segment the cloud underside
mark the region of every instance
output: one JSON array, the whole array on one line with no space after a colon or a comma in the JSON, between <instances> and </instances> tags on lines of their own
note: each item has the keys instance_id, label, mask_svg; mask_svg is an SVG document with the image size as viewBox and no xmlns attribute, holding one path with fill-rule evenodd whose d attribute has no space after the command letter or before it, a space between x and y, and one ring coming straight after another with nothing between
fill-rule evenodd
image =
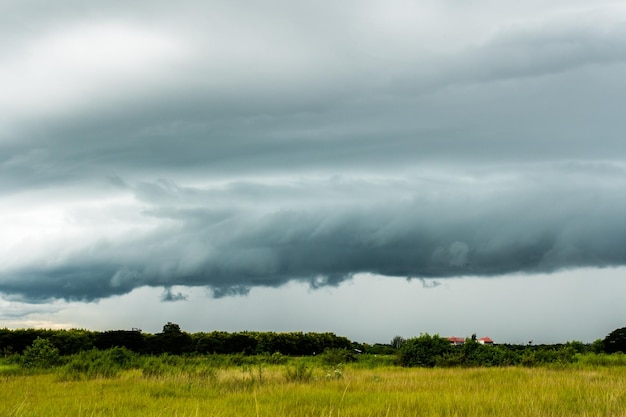
<instances>
[{"instance_id":1,"label":"cloud underside","mask_svg":"<svg viewBox=\"0 0 626 417\"><path fill-rule=\"evenodd\" d=\"M90 300L126 293L140 286L164 286L163 301L183 300L186 296L170 291L171 286L208 286L216 297L244 293L254 286L278 287L292 280L307 281L314 287L337 285L357 273L369 273L395 277L436 278L548 272L570 268L626 265L626 224L624 217L626 202L622 188L593 187L588 184L562 187L505 181L495 185L441 182L427 187L420 181L390 187L389 183L348 182L335 179L318 184L276 186L240 184L214 189L182 187L170 182L143 183L130 189L144 207L143 216L158 225L149 231L121 239L102 239L62 252L50 248L38 262L32 261L5 273L0 284L0 291L35 300L49 297ZM263 193L273 204L282 201L280 208L263 206ZM332 204L324 193L331 192L337 196ZM405 192L413 187L423 187L412 195ZM258 200L256 207L246 204L245 195L251 203ZM382 196L380 200L369 198L369 194Z\"/></svg>"}]
</instances>

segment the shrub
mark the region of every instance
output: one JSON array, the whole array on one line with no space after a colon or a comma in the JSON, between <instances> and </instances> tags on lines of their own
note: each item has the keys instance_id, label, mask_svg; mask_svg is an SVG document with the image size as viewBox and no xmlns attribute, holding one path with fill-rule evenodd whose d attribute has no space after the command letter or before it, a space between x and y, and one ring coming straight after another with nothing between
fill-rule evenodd
<instances>
[{"instance_id":1,"label":"shrub","mask_svg":"<svg viewBox=\"0 0 626 417\"><path fill-rule=\"evenodd\" d=\"M346 349L326 349L323 354L319 355L324 365L336 367L340 364L355 362L357 359L354 353Z\"/></svg>"},{"instance_id":2,"label":"shrub","mask_svg":"<svg viewBox=\"0 0 626 417\"><path fill-rule=\"evenodd\" d=\"M271 355L267 354L263 356L264 359L267 364L277 365L281 364L285 364L288 360L288 358L280 353L281 352L276 352Z\"/></svg>"},{"instance_id":3,"label":"shrub","mask_svg":"<svg viewBox=\"0 0 626 417\"><path fill-rule=\"evenodd\" d=\"M116 347L103 351L96 349L73 355L64 368L62 379L74 380L87 379L91 379L100 377L105 378L114 377L118 375L120 371L133 368L137 366L137 356L131 351L125 348Z\"/></svg>"},{"instance_id":4,"label":"shrub","mask_svg":"<svg viewBox=\"0 0 626 417\"><path fill-rule=\"evenodd\" d=\"M150 378L158 378L164 376L167 372L168 368L161 358L155 357L149 357L144 361L141 367L143 376Z\"/></svg>"},{"instance_id":5,"label":"shrub","mask_svg":"<svg viewBox=\"0 0 626 417\"><path fill-rule=\"evenodd\" d=\"M451 352L450 341L437 335L431 336L426 333L418 337L409 339L400 347L398 359L400 365L408 367L433 367L447 354Z\"/></svg>"},{"instance_id":6,"label":"shrub","mask_svg":"<svg viewBox=\"0 0 626 417\"><path fill-rule=\"evenodd\" d=\"M27 347L24 351L22 359L22 365L27 368L32 368L45 369L61 364L61 358L58 350L49 340L38 337L38 338L34 340L31 346Z\"/></svg>"}]
</instances>

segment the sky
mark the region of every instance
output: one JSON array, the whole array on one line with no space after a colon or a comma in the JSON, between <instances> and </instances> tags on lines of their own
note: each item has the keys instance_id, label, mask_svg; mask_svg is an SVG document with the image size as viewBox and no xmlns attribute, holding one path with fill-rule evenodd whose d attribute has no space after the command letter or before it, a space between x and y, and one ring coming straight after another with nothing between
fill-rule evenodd
<instances>
[{"instance_id":1,"label":"sky","mask_svg":"<svg viewBox=\"0 0 626 417\"><path fill-rule=\"evenodd\" d=\"M268 0L162 1L0 0L0 327L86 328L96 330L140 328L156 334L168 320L188 331L330 331L360 342L387 343L396 335L488 336L501 343L591 342L626 324L626 221L626 118L626 4L617 1L405 0L316 1Z\"/></svg>"}]
</instances>

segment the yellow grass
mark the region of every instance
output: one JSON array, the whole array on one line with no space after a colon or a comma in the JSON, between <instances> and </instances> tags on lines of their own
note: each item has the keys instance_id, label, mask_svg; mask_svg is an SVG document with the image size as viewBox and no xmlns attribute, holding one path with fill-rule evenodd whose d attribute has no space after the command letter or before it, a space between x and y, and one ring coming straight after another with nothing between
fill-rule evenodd
<instances>
[{"instance_id":1,"label":"yellow grass","mask_svg":"<svg viewBox=\"0 0 626 417\"><path fill-rule=\"evenodd\" d=\"M408 369L394 367L371 369L346 368L340 378L319 369L314 373L314 379L308 382L289 382L283 366L246 369L234 368L201 375L179 373L156 378L145 377L141 371L128 371L118 378L81 381L63 381L57 374L22 376L0 376L0 416L211 416L356 416L360 417L375 416L534 416L626 416L626 372L625 368L567 369L520 368L488 369Z\"/></svg>"}]
</instances>

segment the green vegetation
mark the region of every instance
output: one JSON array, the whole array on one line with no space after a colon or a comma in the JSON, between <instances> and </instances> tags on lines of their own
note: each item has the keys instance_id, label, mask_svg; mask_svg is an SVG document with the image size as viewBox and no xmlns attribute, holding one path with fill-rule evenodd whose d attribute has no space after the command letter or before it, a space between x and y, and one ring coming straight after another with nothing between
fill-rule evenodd
<instances>
[{"instance_id":1,"label":"green vegetation","mask_svg":"<svg viewBox=\"0 0 626 417\"><path fill-rule=\"evenodd\" d=\"M482 345L472 337L459 346L452 346L447 339L426 334L407 340L397 337L388 345L357 345L366 352L358 355L354 343L330 334L222 333L189 334L169 322L157 336L123 331L99 333L83 331L46 331L42 333L13 330L15 338L0 338L24 343L25 334L37 336L21 350L14 345L3 345L4 358L0 358L0 415L7 416L198 416L480 416L619 416L626 408L626 354L604 352L605 340L588 345L578 342L546 346ZM299 349L299 342L327 342L327 346L321 354L295 356L267 350L279 348L287 352ZM150 346L154 354L124 346L134 344L135 348ZM236 349L237 353L214 353L209 351ZM375 352L396 352L389 354L367 353L369 349ZM196 346L190 350L179 346ZM121 343L109 346L115 340Z\"/></svg>"},{"instance_id":2,"label":"green vegetation","mask_svg":"<svg viewBox=\"0 0 626 417\"><path fill-rule=\"evenodd\" d=\"M38 338L33 343L33 344L25 349L22 357L21 362L25 368L49 368L59 364L61 361L59 350L47 339Z\"/></svg>"},{"instance_id":3,"label":"green vegetation","mask_svg":"<svg viewBox=\"0 0 626 417\"><path fill-rule=\"evenodd\" d=\"M321 353L327 349L353 349L353 343L347 338L330 333L310 333L294 332L286 333L264 332L243 332L231 333L216 331L208 333L202 332L193 334L182 331L176 323L166 323L162 332L155 334L143 333L138 330L119 330L100 332L94 332L82 329L62 330L32 329L20 329L16 330L0 329L0 354L9 355L13 353L21 354L38 338L45 339L58 349L60 355L65 356L96 348L102 350L118 347L123 347L136 353L147 354L235 354L242 353L248 355L279 352L284 355L312 355Z\"/></svg>"},{"instance_id":4,"label":"green vegetation","mask_svg":"<svg viewBox=\"0 0 626 417\"><path fill-rule=\"evenodd\" d=\"M408 367L500 367L521 365L526 366L562 366L576 362L579 358L577 354L589 353L593 351L592 346L585 345L580 342L569 342L565 344L553 345L526 346L510 345L487 345L481 344L473 338L467 338L461 346L453 346L447 339L434 335L424 334L418 337L407 340L398 348L398 361L400 365Z\"/></svg>"},{"instance_id":5,"label":"green vegetation","mask_svg":"<svg viewBox=\"0 0 626 417\"><path fill-rule=\"evenodd\" d=\"M231 360L230 355L182 356L161 355L155 356L138 355L119 350L115 352L95 351L75 356L64 364L46 370L19 368L9 365L0 365L0 415L9 417L20 416L62 417L69 416L295 416L516 416L620 416L626 408L626 367L593 363L584 359L601 355L585 354L573 365L560 368L535 367L469 368L407 368L387 365L364 367L361 362L372 360L367 354L353 362L330 369L321 357L288 358L284 364L271 364L269 355L240 357L243 361ZM625 355L602 355L612 359ZM86 364L93 360L101 364L92 366Z\"/></svg>"},{"instance_id":6,"label":"green vegetation","mask_svg":"<svg viewBox=\"0 0 626 417\"><path fill-rule=\"evenodd\" d=\"M626 353L626 327L612 331L603 341L602 346L603 350L608 353L612 353L619 352Z\"/></svg>"},{"instance_id":7,"label":"green vegetation","mask_svg":"<svg viewBox=\"0 0 626 417\"><path fill-rule=\"evenodd\" d=\"M399 349L399 363L404 366L415 367L413 366L428 367L434 367L438 362L441 363L442 359L446 357L453 349L448 340L437 335L433 336L424 334L419 337L410 339L404 342Z\"/></svg>"},{"instance_id":8,"label":"green vegetation","mask_svg":"<svg viewBox=\"0 0 626 417\"><path fill-rule=\"evenodd\" d=\"M154 334L143 333L138 330L121 330L98 332L74 329L70 330L0 329L0 354L26 368L46 368L71 362L76 370L90 366L88 373L107 375L125 369L120 362L105 372L101 363L109 361L106 356L114 354L127 359L136 355L184 355L188 356L209 355L228 355L230 361L244 364L249 356L262 355L269 364L284 364L289 356L317 356L328 367L355 362L361 353L389 358L385 360L387 364L397 364L407 367L475 367L536 366L541 365L562 366L576 362L581 354L623 353L626 349L626 327L612 332L603 340L597 340L590 344L574 341L565 344L547 345L502 345L482 344L473 336L459 345L452 345L448 340L437 335L424 334L407 340L399 336L394 337L389 344L361 344L331 333L303 333L245 332L231 333L216 331L208 333L186 333L176 323L167 322L160 333ZM365 368L365 362L361 361L361 366ZM109 351L105 356L101 351Z\"/></svg>"}]
</instances>

